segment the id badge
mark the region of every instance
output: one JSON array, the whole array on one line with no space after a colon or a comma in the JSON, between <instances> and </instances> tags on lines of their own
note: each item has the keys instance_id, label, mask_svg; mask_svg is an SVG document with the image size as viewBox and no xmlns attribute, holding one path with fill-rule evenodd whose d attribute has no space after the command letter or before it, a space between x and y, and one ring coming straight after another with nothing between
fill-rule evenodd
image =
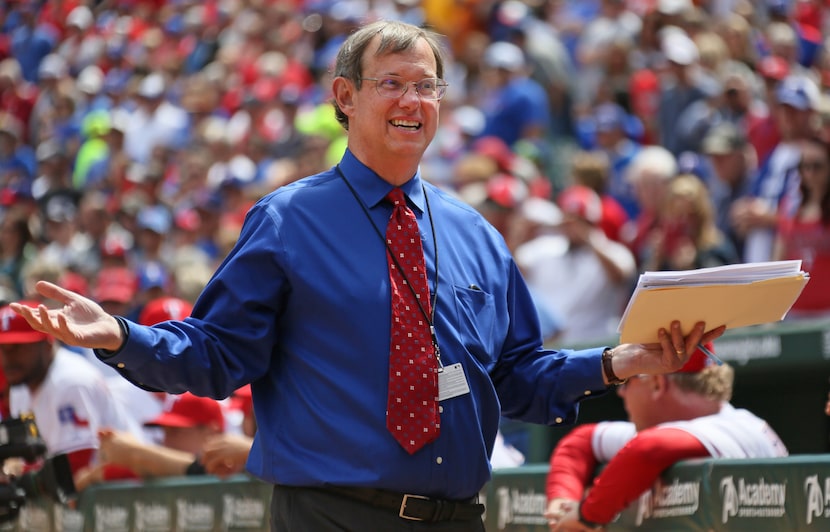
<instances>
[{"instance_id":1,"label":"id badge","mask_svg":"<svg viewBox=\"0 0 830 532\"><path fill-rule=\"evenodd\" d=\"M459 362L451 365L443 367L438 374L439 401L442 401L470 393L470 389L462 366Z\"/></svg>"}]
</instances>

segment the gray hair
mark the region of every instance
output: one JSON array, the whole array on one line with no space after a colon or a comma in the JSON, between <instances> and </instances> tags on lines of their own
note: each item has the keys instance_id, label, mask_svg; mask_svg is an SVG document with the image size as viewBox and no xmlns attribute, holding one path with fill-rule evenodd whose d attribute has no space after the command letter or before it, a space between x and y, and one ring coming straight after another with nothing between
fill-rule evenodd
<instances>
[{"instance_id":1,"label":"gray hair","mask_svg":"<svg viewBox=\"0 0 830 532\"><path fill-rule=\"evenodd\" d=\"M674 155L666 149L660 146L654 145L643 147L634 157L626 170L627 181L636 182L645 171L666 180L673 178L678 173L678 164Z\"/></svg>"},{"instance_id":2,"label":"gray hair","mask_svg":"<svg viewBox=\"0 0 830 532\"><path fill-rule=\"evenodd\" d=\"M352 33L343 44L337 54L333 73L335 77L342 77L352 81L359 90L361 88L362 62L365 53L375 36L380 35L380 41L376 55L380 55L399 53L412 49L420 39L425 40L432 50L436 61L436 76L442 79L444 71L444 59L441 43L441 36L433 31L399 21L380 20L369 24ZM335 110L335 117L346 131L349 127L348 118L337 105L336 101L332 100Z\"/></svg>"}]
</instances>

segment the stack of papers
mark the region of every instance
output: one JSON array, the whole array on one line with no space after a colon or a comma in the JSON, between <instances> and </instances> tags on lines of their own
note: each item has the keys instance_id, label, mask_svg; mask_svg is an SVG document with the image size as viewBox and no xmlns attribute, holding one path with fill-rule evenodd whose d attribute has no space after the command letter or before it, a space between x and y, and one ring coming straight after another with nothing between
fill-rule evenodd
<instances>
[{"instance_id":1,"label":"stack of papers","mask_svg":"<svg viewBox=\"0 0 830 532\"><path fill-rule=\"evenodd\" d=\"M788 260L730 265L692 270L648 272L642 273L618 327L621 343L643 343L658 342L658 328L669 328L671 321L679 319L684 334L688 333L697 321L705 321L707 330L723 325L733 328L779 321L784 318L809 280L809 274L801 271L801 260Z\"/></svg>"}]
</instances>

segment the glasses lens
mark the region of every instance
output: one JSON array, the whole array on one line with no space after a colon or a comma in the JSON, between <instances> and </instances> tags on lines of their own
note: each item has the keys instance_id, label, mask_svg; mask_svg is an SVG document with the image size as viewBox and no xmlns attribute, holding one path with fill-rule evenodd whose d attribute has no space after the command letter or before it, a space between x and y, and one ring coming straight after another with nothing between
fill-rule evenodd
<instances>
[{"instance_id":1,"label":"glasses lens","mask_svg":"<svg viewBox=\"0 0 830 532\"><path fill-rule=\"evenodd\" d=\"M420 81L417 86L418 92L423 98L434 99L441 99L445 95L447 84L442 80L438 78L428 78Z\"/></svg>"},{"instance_id":2,"label":"glasses lens","mask_svg":"<svg viewBox=\"0 0 830 532\"><path fill-rule=\"evenodd\" d=\"M420 81L416 84L416 88L419 95L425 98L434 98L436 91L436 83L434 79L425 79Z\"/></svg>"},{"instance_id":3,"label":"glasses lens","mask_svg":"<svg viewBox=\"0 0 830 532\"><path fill-rule=\"evenodd\" d=\"M406 84L399 80L391 78L377 80L377 85L376 85L378 93L384 97L393 98L399 97L405 90Z\"/></svg>"}]
</instances>

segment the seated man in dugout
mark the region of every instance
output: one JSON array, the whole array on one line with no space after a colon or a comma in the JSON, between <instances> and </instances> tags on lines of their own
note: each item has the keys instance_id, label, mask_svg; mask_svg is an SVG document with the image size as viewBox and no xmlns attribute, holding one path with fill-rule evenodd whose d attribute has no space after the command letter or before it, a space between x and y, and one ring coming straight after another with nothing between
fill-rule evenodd
<instances>
[{"instance_id":1,"label":"seated man in dugout","mask_svg":"<svg viewBox=\"0 0 830 532\"><path fill-rule=\"evenodd\" d=\"M160 427L164 433L162 445L146 444L124 432L108 430L99 430L100 444L97 466L88 470L78 483L78 490L103 480L99 473L106 467L116 465L131 471L140 478L150 478L210 474L224 476L243 471L252 439L250 435L226 433L223 407L219 402L209 398L199 397L187 392L178 396L172 396L168 409L146 425Z\"/></svg>"},{"instance_id":2,"label":"seated man in dugout","mask_svg":"<svg viewBox=\"0 0 830 532\"><path fill-rule=\"evenodd\" d=\"M551 531L581 531L599 529L614 520L617 515L653 485L664 470L681 460L706 457L727 458L759 458L788 456L786 447L768 423L747 410L735 408L730 403L733 389L734 371L728 364L717 365L699 349L678 372L662 375L636 375L617 387L617 393L622 399L630 421L611 421L579 425L569 432L557 445L552 453L546 487L548 506L545 514ZM606 465L601 473L594 476L599 465Z\"/></svg>"}]
</instances>

